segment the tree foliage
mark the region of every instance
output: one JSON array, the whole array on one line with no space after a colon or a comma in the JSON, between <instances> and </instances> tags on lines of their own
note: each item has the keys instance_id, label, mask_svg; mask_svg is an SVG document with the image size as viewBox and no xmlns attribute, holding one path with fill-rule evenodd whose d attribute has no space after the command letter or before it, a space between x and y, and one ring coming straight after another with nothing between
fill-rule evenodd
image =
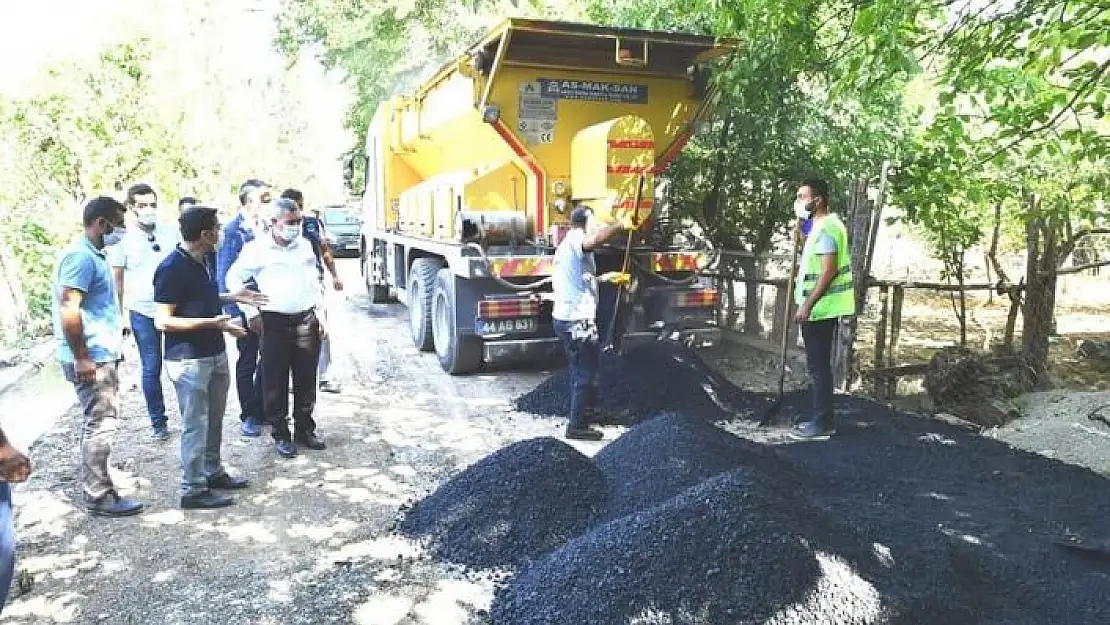
<instances>
[{"instance_id":1,"label":"tree foliage","mask_svg":"<svg viewBox=\"0 0 1110 625\"><path fill-rule=\"evenodd\" d=\"M119 27L83 54L75 50L32 75L20 89L0 93L0 224L7 257L22 270L4 280L22 279L29 312L42 321L54 252L80 229L80 204L90 196L106 193L122 197L122 189L137 181L151 182L160 193L164 219L175 215L177 197L190 194L233 213L237 203L233 192L245 177L259 177L304 190L312 203L342 200L341 157L346 139L338 120L320 100L332 96L327 92L306 92L306 83L316 88L304 63L283 64L279 53L259 54L251 65L238 56L241 44L253 42L262 53L269 49L270 37L253 35L258 26L274 28L272 22L244 12L242 3L210 0L182 3L172 0L115 0L103 3L103 12L117 12ZM21 311L4 319L25 318Z\"/></svg>"}]
</instances>

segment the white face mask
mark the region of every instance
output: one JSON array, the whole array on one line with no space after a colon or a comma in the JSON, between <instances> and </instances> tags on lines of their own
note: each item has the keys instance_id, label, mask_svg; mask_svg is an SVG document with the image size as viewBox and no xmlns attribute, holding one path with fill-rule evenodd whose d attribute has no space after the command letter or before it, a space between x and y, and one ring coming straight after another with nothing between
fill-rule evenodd
<instances>
[{"instance_id":1,"label":"white face mask","mask_svg":"<svg viewBox=\"0 0 1110 625\"><path fill-rule=\"evenodd\" d=\"M137 214L137 219L140 225L147 226L154 226L157 220L157 216L156 212L150 211L145 211Z\"/></svg>"},{"instance_id":2,"label":"white face mask","mask_svg":"<svg viewBox=\"0 0 1110 625\"><path fill-rule=\"evenodd\" d=\"M805 201L800 199L795 201L794 206L794 213L797 218L803 220L807 219L811 216L813 201Z\"/></svg>"},{"instance_id":3,"label":"white face mask","mask_svg":"<svg viewBox=\"0 0 1110 625\"><path fill-rule=\"evenodd\" d=\"M286 243L291 243L297 239L301 234L301 224L297 224L293 225L281 225L280 236Z\"/></svg>"},{"instance_id":4,"label":"white face mask","mask_svg":"<svg viewBox=\"0 0 1110 625\"><path fill-rule=\"evenodd\" d=\"M104 235L103 242L105 247L116 245L120 243L127 231L125 227L117 227L110 233Z\"/></svg>"}]
</instances>

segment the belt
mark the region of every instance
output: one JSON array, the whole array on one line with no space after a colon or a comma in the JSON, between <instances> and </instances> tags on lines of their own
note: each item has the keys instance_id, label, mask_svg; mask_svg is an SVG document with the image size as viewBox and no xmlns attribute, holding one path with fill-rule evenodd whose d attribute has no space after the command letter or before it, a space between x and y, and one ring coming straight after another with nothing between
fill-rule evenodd
<instances>
[{"instance_id":1,"label":"belt","mask_svg":"<svg viewBox=\"0 0 1110 625\"><path fill-rule=\"evenodd\" d=\"M271 316L276 316L291 319L305 319L310 315L314 314L315 310L313 307L304 311L292 313L286 313L270 311L263 311L260 313L264 316L268 315Z\"/></svg>"}]
</instances>

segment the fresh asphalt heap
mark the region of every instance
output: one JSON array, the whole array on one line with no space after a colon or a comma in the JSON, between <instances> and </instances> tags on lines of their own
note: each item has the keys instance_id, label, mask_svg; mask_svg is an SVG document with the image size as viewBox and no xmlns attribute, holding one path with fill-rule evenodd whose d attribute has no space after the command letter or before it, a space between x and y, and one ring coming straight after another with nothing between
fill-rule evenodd
<instances>
[{"instance_id":1,"label":"fresh asphalt heap","mask_svg":"<svg viewBox=\"0 0 1110 625\"><path fill-rule=\"evenodd\" d=\"M1068 533L1102 539L1110 513L1110 484L1098 475L947 426L894 411L858 398L843 398L839 406L840 434L831 441L770 447L741 439L711 425L712 413L701 401L710 375L678 377L674 349L656 347L657 367L668 371L664 404L675 409L638 424L590 460L554 438L521 442L497 452L459 474L409 512L401 531L412 537L427 537L440 558L475 567L513 565L517 574L497 592L490 618L496 625L671 623L676 624L769 623L1016 624L1110 623L1110 562L1061 549L1055 543ZM630 376L609 379L622 394L653 389L659 378L636 379L651 368L640 351L628 366ZM757 414L767 397L747 394L725 382L713 392ZM684 400L697 407L691 416L680 408Z\"/></svg>"}]
</instances>

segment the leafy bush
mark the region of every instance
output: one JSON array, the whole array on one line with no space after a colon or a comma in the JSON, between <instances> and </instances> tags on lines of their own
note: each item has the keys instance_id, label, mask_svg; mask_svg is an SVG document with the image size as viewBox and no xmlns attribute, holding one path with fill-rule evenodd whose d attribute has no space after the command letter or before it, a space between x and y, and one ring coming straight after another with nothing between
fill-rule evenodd
<instances>
[{"instance_id":1,"label":"leafy bush","mask_svg":"<svg viewBox=\"0 0 1110 625\"><path fill-rule=\"evenodd\" d=\"M7 241L20 264L22 284L27 302L32 332L37 334L49 327L51 311L52 273L55 262L55 257L63 242L60 236L29 218L24 218L21 223L12 224L16 227L5 229Z\"/></svg>"}]
</instances>

